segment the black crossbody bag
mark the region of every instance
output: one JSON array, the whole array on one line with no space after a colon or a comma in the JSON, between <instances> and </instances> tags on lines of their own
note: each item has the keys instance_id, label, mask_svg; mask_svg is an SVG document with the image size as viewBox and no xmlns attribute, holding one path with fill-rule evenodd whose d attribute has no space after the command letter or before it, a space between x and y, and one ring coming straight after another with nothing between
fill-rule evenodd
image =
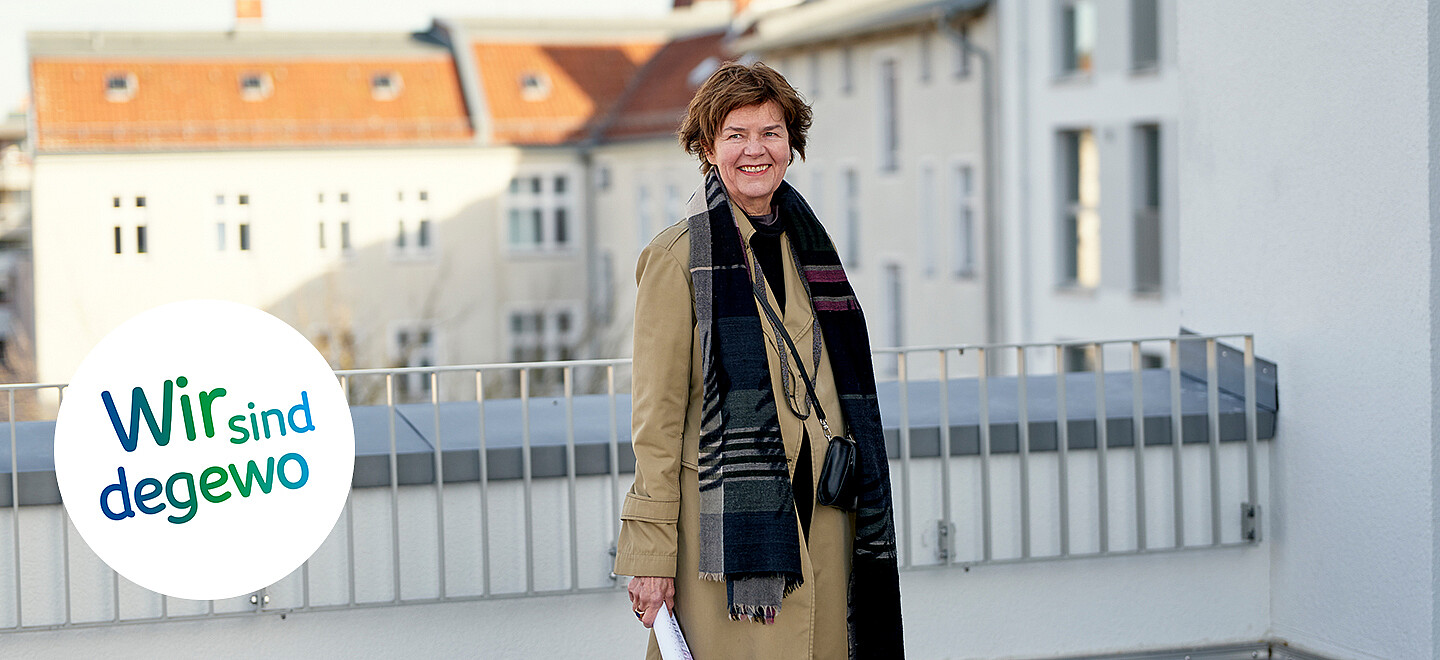
<instances>
[{"instance_id":1,"label":"black crossbody bag","mask_svg":"<svg viewBox=\"0 0 1440 660\"><path fill-rule=\"evenodd\" d=\"M856 443L852 438L832 434L823 410L815 393L815 387L804 367L804 362L780 319L764 297L752 291L777 332L795 359L797 369L807 389L807 393L828 443L826 454L815 495L818 503L848 511L854 511L858 508L859 480L856 470Z\"/></svg>"}]
</instances>

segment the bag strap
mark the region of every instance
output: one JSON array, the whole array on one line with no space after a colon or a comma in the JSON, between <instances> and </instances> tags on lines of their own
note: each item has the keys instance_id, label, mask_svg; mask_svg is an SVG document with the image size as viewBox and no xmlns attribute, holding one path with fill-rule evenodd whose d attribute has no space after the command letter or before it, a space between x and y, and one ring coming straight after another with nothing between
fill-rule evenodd
<instances>
[{"instance_id":1,"label":"bag strap","mask_svg":"<svg viewBox=\"0 0 1440 660\"><path fill-rule=\"evenodd\" d=\"M827 441L833 437L822 407L815 392L814 384L805 369L803 361L789 334L776 313L765 298L760 295L758 291L752 289L753 294L768 317L776 333L781 337L795 359L796 365L807 391L807 395L813 406Z\"/></svg>"}]
</instances>

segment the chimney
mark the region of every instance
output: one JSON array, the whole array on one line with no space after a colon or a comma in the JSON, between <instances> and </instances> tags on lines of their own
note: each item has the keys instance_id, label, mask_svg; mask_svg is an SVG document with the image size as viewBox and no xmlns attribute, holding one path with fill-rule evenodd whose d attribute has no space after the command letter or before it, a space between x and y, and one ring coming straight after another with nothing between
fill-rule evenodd
<instances>
[{"instance_id":1,"label":"chimney","mask_svg":"<svg viewBox=\"0 0 1440 660\"><path fill-rule=\"evenodd\" d=\"M263 17L262 0L236 0L236 24L237 28L255 28L260 26Z\"/></svg>"}]
</instances>

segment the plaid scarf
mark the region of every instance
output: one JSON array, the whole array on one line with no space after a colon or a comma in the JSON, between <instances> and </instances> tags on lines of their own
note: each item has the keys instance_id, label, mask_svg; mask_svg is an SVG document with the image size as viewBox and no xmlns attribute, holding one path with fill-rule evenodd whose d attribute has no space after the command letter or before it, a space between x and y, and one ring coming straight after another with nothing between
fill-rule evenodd
<instances>
[{"instance_id":1,"label":"plaid scarf","mask_svg":"<svg viewBox=\"0 0 1440 660\"><path fill-rule=\"evenodd\" d=\"M718 174L712 171L687 205L692 280L701 353L704 394L699 445L700 533L700 578L726 581L730 618L772 622L784 596L802 583L794 501L766 357L765 344L744 254L726 192ZM888 468L865 319L829 237L802 196L784 181L773 197L799 261L830 358L842 413L858 446L857 471L861 488L847 597L850 658L902 658L903 646L897 560Z\"/></svg>"}]
</instances>

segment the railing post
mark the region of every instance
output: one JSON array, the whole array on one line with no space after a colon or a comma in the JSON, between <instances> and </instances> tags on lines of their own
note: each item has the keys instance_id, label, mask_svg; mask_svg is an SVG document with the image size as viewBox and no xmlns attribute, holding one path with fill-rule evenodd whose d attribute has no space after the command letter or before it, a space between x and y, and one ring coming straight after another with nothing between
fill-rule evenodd
<instances>
[{"instance_id":1,"label":"railing post","mask_svg":"<svg viewBox=\"0 0 1440 660\"><path fill-rule=\"evenodd\" d=\"M1016 350L1017 370L1017 405L1018 409L1017 430L1017 449L1019 457L1021 558L1031 558L1030 468L1029 459L1030 442L1028 400L1028 387L1026 355L1024 346L1018 346Z\"/></svg>"},{"instance_id":2,"label":"railing post","mask_svg":"<svg viewBox=\"0 0 1440 660\"><path fill-rule=\"evenodd\" d=\"M1099 552L1106 555L1109 551L1108 466L1108 417L1106 405L1106 399L1104 367L1104 345L1097 342L1092 344L1094 351L1094 368L1096 407L1096 436L1098 487Z\"/></svg>"},{"instance_id":3,"label":"railing post","mask_svg":"<svg viewBox=\"0 0 1440 660\"><path fill-rule=\"evenodd\" d=\"M953 563L954 554L952 532L951 475L951 431L950 427L947 349L942 349L938 352L939 364L939 419L942 515L937 535L937 549L939 557L946 566Z\"/></svg>"},{"instance_id":4,"label":"railing post","mask_svg":"<svg viewBox=\"0 0 1440 660\"><path fill-rule=\"evenodd\" d=\"M1174 511L1174 548L1185 548L1183 448L1184 439L1181 382L1181 369L1179 339L1171 339L1170 344L1170 360L1171 416L1170 421L1172 441L1172 491Z\"/></svg>"},{"instance_id":5,"label":"railing post","mask_svg":"<svg viewBox=\"0 0 1440 660\"><path fill-rule=\"evenodd\" d=\"M443 600L447 595L446 578L447 574L446 565L444 511L443 434L441 427L439 383L439 371L433 371L428 374L430 379L434 432L434 463L436 494L436 512L438 587L439 598Z\"/></svg>"},{"instance_id":6,"label":"railing post","mask_svg":"<svg viewBox=\"0 0 1440 660\"><path fill-rule=\"evenodd\" d=\"M476 385L476 398L478 418L478 454L480 513L482 595L488 597L491 593L489 522L488 511L488 456L483 371L477 369L475 373Z\"/></svg>"},{"instance_id":7,"label":"railing post","mask_svg":"<svg viewBox=\"0 0 1440 660\"><path fill-rule=\"evenodd\" d=\"M1068 477L1069 446L1066 370L1064 359L1064 346L1056 344L1055 349L1057 392L1057 443L1058 485L1060 540L1060 553L1063 558L1070 555L1070 515Z\"/></svg>"},{"instance_id":8,"label":"railing post","mask_svg":"<svg viewBox=\"0 0 1440 660\"><path fill-rule=\"evenodd\" d=\"M1135 463L1135 491L1137 550L1142 551L1147 549L1145 462L1144 457L1145 444L1142 354L1140 342L1136 341L1131 344L1132 410L1132 438Z\"/></svg>"},{"instance_id":9,"label":"railing post","mask_svg":"<svg viewBox=\"0 0 1440 660\"><path fill-rule=\"evenodd\" d=\"M984 347L977 349L977 358L979 378L978 384L980 417L981 491L983 561L993 560L992 512L990 462L991 440L990 407L988 388L988 372L987 351Z\"/></svg>"},{"instance_id":10,"label":"railing post","mask_svg":"<svg viewBox=\"0 0 1440 660\"><path fill-rule=\"evenodd\" d=\"M1219 545L1222 541L1220 480L1220 427L1218 383L1218 349L1216 340L1211 338L1206 340L1208 416L1210 460L1210 477L1212 532L1211 545Z\"/></svg>"},{"instance_id":11,"label":"railing post","mask_svg":"<svg viewBox=\"0 0 1440 660\"><path fill-rule=\"evenodd\" d=\"M1246 334L1244 338L1245 389L1247 500L1242 511L1242 536L1246 541L1259 542L1262 537L1260 521L1261 507L1259 500L1258 469L1257 463L1258 443L1257 397L1258 390L1253 335Z\"/></svg>"},{"instance_id":12,"label":"railing post","mask_svg":"<svg viewBox=\"0 0 1440 660\"><path fill-rule=\"evenodd\" d=\"M899 438L901 453L902 495L903 547L903 567L907 568L913 565L912 556L912 537L914 530L912 526L910 462L911 462L910 425L908 399L908 389L907 354L901 351L896 353L901 415Z\"/></svg>"}]
</instances>

